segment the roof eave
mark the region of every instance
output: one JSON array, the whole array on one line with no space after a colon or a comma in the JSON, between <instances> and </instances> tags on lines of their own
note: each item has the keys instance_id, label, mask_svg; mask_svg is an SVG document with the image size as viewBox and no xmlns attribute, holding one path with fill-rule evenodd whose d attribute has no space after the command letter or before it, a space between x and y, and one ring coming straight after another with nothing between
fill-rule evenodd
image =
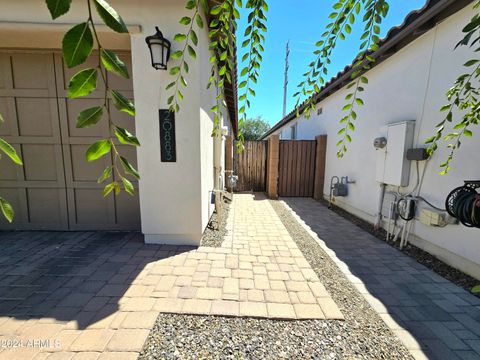
<instances>
[{"instance_id":1,"label":"roof eave","mask_svg":"<svg viewBox=\"0 0 480 360\"><path fill-rule=\"evenodd\" d=\"M426 32L432 29L439 22L449 16L457 12L473 2L473 0L429 0L421 9L410 12L405 18L404 22L400 25L390 29L385 38L382 39L378 50L371 54L377 61L371 65L372 68L394 55L401 49L415 40ZM321 88L320 92L313 95L313 99L314 105L318 103L350 83L352 74L354 71L352 64L346 67ZM297 111L301 113L305 107L305 102L304 102L272 127L268 132L263 135L261 139L264 139L280 128L297 118Z\"/></svg>"}]
</instances>

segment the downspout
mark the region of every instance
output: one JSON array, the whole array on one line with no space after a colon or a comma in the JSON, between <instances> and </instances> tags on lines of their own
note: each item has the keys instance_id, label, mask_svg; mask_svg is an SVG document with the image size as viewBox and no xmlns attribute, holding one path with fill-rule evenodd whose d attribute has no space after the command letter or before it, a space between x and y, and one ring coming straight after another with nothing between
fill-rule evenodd
<instances>
[{"instance_id":1,"label":"downspout","mask_svg":"<svg viewBox=\"0 0 480 360\"><path fill-rule=\"evenodd\" d=\"M228 133L228 129L225 127L220 127L213 135L214 144L213 151L214 178L214 190L213 190L215 198L215 208L217 215L218 220L217 223L220 224L222 215L222 203L221 201L224 188L222 182L222 162L221 164L223 143L224 136Z\"/></svg>"}]
</instances>

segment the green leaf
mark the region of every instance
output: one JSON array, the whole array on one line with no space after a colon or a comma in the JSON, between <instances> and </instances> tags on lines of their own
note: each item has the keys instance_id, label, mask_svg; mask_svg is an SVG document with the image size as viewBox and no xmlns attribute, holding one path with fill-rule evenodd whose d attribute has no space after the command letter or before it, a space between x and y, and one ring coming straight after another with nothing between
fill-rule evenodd
<instances>
[{"instance_id":1,"label":"green leaf","mask_svg":"<svg viewBox=\"0 0 480 360\"><path fill-rule=\"evenodd\" d=\"M93 36L88 23L84 22L75 26L68 31L65 35L62 43L63 53L66 65L70 68L77 66L85 62L92 52L93 46Z\"/></svg>"},{"instance_id":2,"label":"green leaf","mask_svg":"<svg viewBox=\"0 0 480 360\"><path fill-rule=\"evenodd\" d=\"M121 163L124 170L126 174L129 174L135 177L135 178L140 179L140 176L137 170L129 163L127 159L121 156L120 157Z\"/></svg>"},{"instance_id":3,"label":"green leaf","mask_svg":"<svg viewBox=\"0 0 480 360\"><path fill-rule=\"evenodd\" d=\"M69 84L68 94L69 98L76 98L89 95L91 93L96 89L97 77L97 69L90 68L82 70L73 76Z\"/></svg>"},{"instance_id":4,"label":"green leaf","mask_svg":"<svg viewBox=\"0 0 480 360\"><path fill-rule=\"evenodd\" d=\"M4 119L1 113L0 114L0 122L2 122L3 124L4 120Z\"/></svg>"},{"instance_id":5,"label":"green leaf","mask_svg":"<svg viewBox=\"0 0 480 360\"><path fill-rule=\"evenodd\" d=\"M122 180L124 187L125 191L129 194L133 196L135 192L134 189L133 184L127 179L123 177Z\"/></svg>"},{"instance_id":6,"label":"green leaf","mask_svg":"<svg viewBox=\"0 0 480 360\"><path fill-rule=\"evenodd\" d=\"M203 29L204 27L204 23L202 18L200 14L197 14L196 16L196 20L197 24L199 27L199 28Z\"/></svg>"},{"instance_id":7,"label":"green leaf","mask_svg":"<svg viewBox=\"0 0 480 360\"><path fill-rule=\"evenodd\" d=\"M191 22L191 18L186 16L185 16L180 19L179 23L183 25L189 25Z\"/></svg>"},{"instance_id":8,"label":"green leaf","mask_svg":"<svg viewBox=\"0 0 480 360\"><path fill-rule=\"evenodd\" d=\"M210 11L210 14L213 15L218 15L221 11L221 7L217 5L218 6L214 6Z\"/></svg>"},{"instance_id":9,"label":"green leaf","mask_svg":"<svg viewBox=\"0 0 480 360\"><path fill-rule=\"evenodd\" d=\"M122 94L119 92L115 90L111 90L112 99L115 106L118 110L126 113L130 115L131 116L135 116L135 107L133 103L133 102L128 99Z\"/></svg>"},{"instance_id":10,"label":"green leaf","mask_svg":"<svg viewBox=\"0 0 480 360\"><path fill-rule=\"evenodd\" d=\"M7 221L11 223L13 220L14 216L14 212L13 208L8 201L0 197L0 207L3 214Z\"/></svg>"},{"instance_id":11,"label":"green leaf","mask_svg":"<svg viewBox=\"0 0 480 360\"><path fill-rule=\"evenodd\" d=\"M103 195L104 197L108 196L114 189L114 191L117 196L120 192L121 191L120 186L118 182L113 182L107 185L106 185L103 191Z\"/></svg>"},{"instance_id":12,"label":"green leaf","mask_svg":"<svg viewBox=\"0 0 480 360\"><path fill-rule=\"evenodd\" d=\"M124 78L129 79L129 75L128 70L125 64L118 56L115 52L106 49L102 49L101 53L101 57L102 63L106 70L116 74Z\"/></svg>"},{"instance_id":13,"label":"green leaf","mask_svg":"<svg viewBox=\"0 0 480 360\"><path fill-rule=\"evenodd\" d=\"M480 294L480 285L475 285L477 286L474 286L471 290L472 293L475 294Z\"/></svg>"},{"instance_id":14,"label":"green leaf","mask_svg":"<svg viewBox=\"0 0 480 360\"><path fill-rule=\"evenodd\" d=\"M170 56L172 60L180 59L184 53L180 50L173 52Z\"/></svg>"},{"instance_id":15,"label":"green leaf","mask_svg":"<svg viewBox=\"0 0 480 360\"><path fill-rule=\"evenodd\" d=\"M187 37L185 34L179 33L175 35L174 38L175 41L180 42L184 41Z\"/></svg>"},{"instance_id":16,"label":"green leaf","mask_svg":"<svg viewBox=\"0 0 480 360\"><path fill-rule=\"evenodd\" d=\"M71 3L71 0L46 0L47 6L53 19L55 19L65 14L69 11Z\"/></svg>"},{"instance_id":17,"label":"green leaf","mask_svg":"<svg viewBox=\"0 0 480 360\"><path fill-rule=\"evenodd\" d=\"M86 158L88 162L94 161L98 159L108 153L109 153L112 147L112 143L109 139L105 139L97 142L93 144L87 149L86 154Z\"/></svg>"},{"instance_id":18,"label":"green leaf","mask_svg":"<svg viewBox=\"0 0 480 360\"><path fill-rule=\"evenodd\" d=\"M128 33L128 30L123 20L117 12L104 0L94 0L95 6L98 13L106 25L116 32L123 33Z\"/></svg>"},{"instance_id":19,"label":"green leaf","mask_svg":"<svg viewBox=\"0 0 480 360\"><path fill-rule=\"evenodd\" d=\"M480 62L480 60L474 59L467 61L464 65L465 67L469 67L479 62Z\"/></svg>"},{"instance_id":20,"label":"green leaf","mask_svg":"<svg viewBox=\"0 0 480 360\"><path fill-rule=\"evenodd\" d=\"M180 71L180 67L176 66L176 67L171 68L169 72L171 76L177 75Z\"/></svg>"},{"instance_id":21,"label":"green leaf","mask_svg":"<svg viewBox=\"0 0 480 360\"><path fill-rule=\"evenodd\" d=\"M77 119L76 126L78 128L85 128L90 127L98 123L102 117L103 113L103 106L99 106L90 108L87 109L82 111L79 115Z\"/></svg>"},{"instance_id":22,"label":"green leaf","mask_svg":"<svg viewBox=\"0 0 480 360\"><path fill-rule=\"evenodd\" d=\"M186 88L188 85L184 77L182 76L181 75L180 79L182 86Z\"/></svg>"},{"instance_id":23,"label":"green leaf","mask_svg":"<svg viewBox=\"0 0 480 360\"><path fill-rule=\"evenodd\" d=\"M113 167L112 165L105 168L105 169L100 177L98 178L97 183L102 183L106 180L112 176Z\"/></svg>"},{"instance_id":24,"label":"green leaf","mask_svg":"<svg viewBox=\"0 0 480 360\"><path fill-rule=\"evenodd\" d=\"M198 44L198 37L195 31L192 29L190 34L192 42L196 47Z\"/></svg>"},{"instance_id":25,"label":"green leaf","mask_svg":"<svg viewBox=\"0 0 480 360\"><path fill-rule=\"evenodd\" d=\"M118 139L120 143L128 145L139 146L140 146L140 144L137 138L125 129L116 126L115 130L115 134Z\"/></svg>"},{"instance_id":26,"label":"green leaf","mask_svg":"<svg viewBox=\"0 0 480 360\"><path fill-rule=\"evenodd\" d=\"M468 137L472 137L473 134L472 131L471 131L467 129L466 128L463 132L464 135Z\"/></svg>"},{"instance_id":27,"label":"green leaf","mask_svg":"<svg viewBox=\"0 0 480 360\"><path fill-rule=\"evenodd\" d=\"M9 143L4 140L0 138L0 150L2 150L6 155L10 157L11 160L15 163L19 165L23 165L23 163L21 159L18 155L16 151Z\"/></svg>"},{"instance_id":28,"label":"green leaf","mask_svg":"<svg viewBox=\"0 0 480 360\"><path fill-rule=\"evenodd\" d=\"M192 58L196 59L196 55L197 56L195 51L192 46L188 45L187 49L188 49L189 54Z\"/></svg>"}]
</instances>

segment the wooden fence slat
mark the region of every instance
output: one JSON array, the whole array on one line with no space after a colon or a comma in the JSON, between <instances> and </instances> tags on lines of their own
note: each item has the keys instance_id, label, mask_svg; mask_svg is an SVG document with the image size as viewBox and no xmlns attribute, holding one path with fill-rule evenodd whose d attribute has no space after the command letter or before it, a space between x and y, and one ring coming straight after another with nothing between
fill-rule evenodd
<instances>
[{"instance_id":1,"label":"wooden fence slat","mask_svg":"<svg viewBox=\"0 0 480 360\"><path fill-rule=\"evenodd\" d=\"M278 166L279 170L278 185L278 194L281 196L296 196L309 197L313 196L315 186L316 142L304 140L281 140L279 143L279 159ZM246 141L244 144L245 149L241 154L236 153L234 157L234 165L236 173L239 177L236 190L239 191L265 191L266 187L267 142L268 141Z\"/></svg>"},{"instance_id":2,"label":"wooden fence slat","mask_svg":"<svg viewBox=\"0 0 480 360\"><path fill-rule=\"evenodd\" d=\"M279 144L279 171L278 190L279 196L286 196L309 197L313 196L315 169L316 142L308 140L282 140Z\"/></svg>"},{"instance_id":3,"label":"wooden fence slat","mask_svg":"<svg viewBox=\"0 0 480 360\"><path fill-rule=\"evenodd\" d=\"M267 148L267 141L244 141L244 150L240 153L234 153L234 166L236 175L238 175L238 179L236 191L266 191L266 170Z\"/></svg>"}]
</instances>

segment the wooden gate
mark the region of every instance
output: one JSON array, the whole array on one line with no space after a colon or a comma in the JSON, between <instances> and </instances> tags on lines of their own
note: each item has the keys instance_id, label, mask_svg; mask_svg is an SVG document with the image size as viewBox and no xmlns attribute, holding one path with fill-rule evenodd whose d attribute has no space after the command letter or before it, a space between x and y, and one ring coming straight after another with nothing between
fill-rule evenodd
<instances>
[{"instance_id":1,"label":"wooden gate","mask_svg":"<svg viewBox=\"0 0 480 360\"><path fill-rule=\"evenodd\" d=\"M314 194L315 172L316 141L294 140L281 140L279 143L279 175L278 192L279 196L294 197L312 197Z\"/></svg>"},{"instance_id":2,"label":"wooden gate","mask_svg":"<svg viewBox=\"0 0 480 360\"><path fill-rule=\"evenodd\" d=\"M234 168L235 172L238 176L236 191L266 191L266 171L267 149L267 141L244 141L244 149L240 154L235 151L234 160Z\"/></svg>"}]
</instances>

